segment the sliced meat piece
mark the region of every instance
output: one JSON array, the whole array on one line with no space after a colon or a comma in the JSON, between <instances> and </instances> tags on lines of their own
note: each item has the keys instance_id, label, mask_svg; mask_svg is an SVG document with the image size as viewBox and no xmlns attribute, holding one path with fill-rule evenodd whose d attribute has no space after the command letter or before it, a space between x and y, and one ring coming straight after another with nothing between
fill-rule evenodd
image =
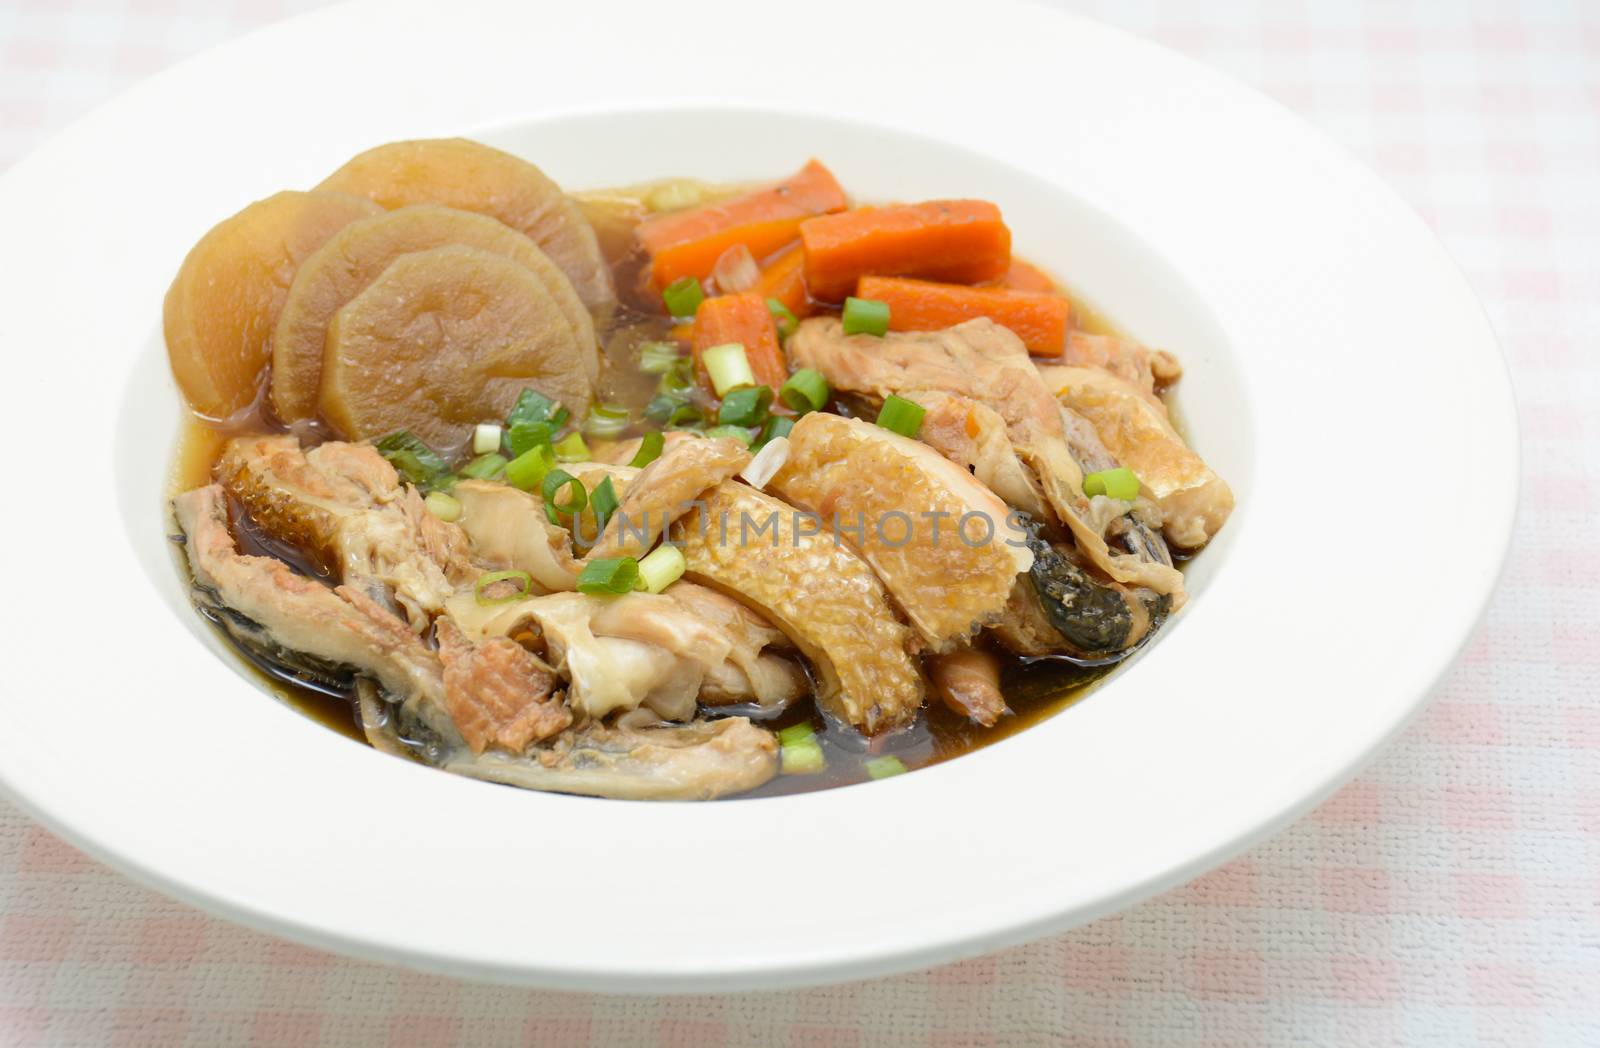
<instances>
[{"instance_id":1,"label":"sliced meat piece","mask_svg":"<svg viewBox=\"0 0 1600 1048\"><path fill-rule=\"evenodd\" d=\"M448 617L441 617L436 624L445 693L445 706L463 739L479 755L492 745L516 754L532 742L547 739L572 724L572 713L553 695L558 680L549 666L512 640L494 636L473 644Z\"/></svg>"},{"instance_id":2,"label":"sliced meat piece","mask_svg":"<svg viewBox=\"0 0 1600 1048\"><path fill-rule=\"evenodd\" d=\"M728 438L677 441L655 460L632 477L621 495L619 508L587 559L627 556L640 557L650 550L672 521L694 509L695 497L736 475L751 460L748 450L738 441Z\"/></svg>"},{"instance_id":3,"label":"sliced meat piece","mask_svg":"<svg viewBox=\"0 0 1600 1048\"><path fill-rule=\"evenodd\" d=\"M700 703L715 706L752 702L765 709L780 709L809 691L809 681L801 667L791 658L773 652L792 648L787 637L752 609L726 595L688 581L675 582L663 592L704 622L715 624L732 643L723 663L710 669L700 688Z\"/></svg>"},{"instance_id":4,"label":"sliced meat piece","mask_svg":"<svg viewBox=\"0 0 1600 1048\"><path fill-rule=\"evenodd\" d=\"M628 466L637 455L642 445L643 437L633 437L616 442L597 454L597 460L610 465ZM663 453L678 443L703 439L698 433L685 430L671 430L663 433Z\"/></svg>"},{"instance_id":5,"label":"sliced meat piece","mask_svg":"<svg viewBox=\"0 0 1600 1048\"><path fill-rule=\"evenodd\" d=\"M873 568L930 650L945 651L999 618L1015 576L1027 570L1032 561L1022 530L1008 527L1009 508L975 478L927 446L861 420L822 413L805 415L789 433L790 450L785 464L768 483L768 490L828 521Z\"/></svg>"},{"instance_id":6,"label":"sliced meat piece","mask_svg":"<svg viewBox=\"0 0 1600 1048\"><path fill-rule=\"evenodd\" d=\"M891 394L910 396L922 391L961 395L988 406L1002 418L1016 454L1032 473L1055 519L1070 530L1085 555L1111 578L1173 594L1181 602L1183 581L1180 571L1114 551L1086 518L1089 503L1082 490L1083 472L1068 450L1059 406L1043 383L1022 342L1012 332L983 317L936 332L891 332L881 338L863 335L846 336L837 317L813 317L803 321L785 346L792 367L813 367L825 375L833 389L880 400Z\"/></svg>"},{"instance_id":7,"label":"sliced meat piece","mask_svg":"<svg viewBox=\"0 0 1600 1048\"><path fill-rule=\"evenodd\" d=\"M921 391L911 393L908 398L922 406L926 412L918 438L956 464L972 470L977 480L1009 505L1042 519L1050 515L1037 482L1018 458L1007 433L1004 419L987 406L969 398L940 392Z\"/></svg>"},{"instance_id":8,"label":"sliced meat piece","mask_svg":"<svg viewBox=\"0 0 1600 1048\"><path fill-rule=\"evenodd\" d=\"M1175 545L1191 549L1201 547L1217 533L1231 512L1234 501L1230 487L1191 450L1168 422L1164 410L1158 410L1134 387L1111 374L1094 368L1051 367L1040 370L1047 385L1065 406L1091 423L1108 451L1124 466L1134 472L1160 509L1165 537Z\"/></svg>"},{"instance_id":9,"label":"sliced meat piece","mask_svg":"<svg viewBox=\"0 0 1600 1048\"><path fill-rule=\"evenodd\" d=\"M529 573L537 592L558 592L574 590L580 567L572 555L569 535L566 529L550 524L540 498L506 484L467 479L456 484L450 493L462 503L462 514L456 523L466 536L474 559L491 568L520 570Z\"/></svg>"},{"instance_id":10,"label":"sliced meat piece","mask_svg":"<svg viewBox=\"0 0 1600 1048\"><path fill-rule=\"evenodd\" d=\"M686 556L689 577L731 595L752 606L787 635L811 663L817 680L817 702L831 715L871 735L911 724L923 699L923 682L908 652L914 635L896 618L885 589L869 565L783 502L738 482L726 482L707 494L704 526L685 517L674 523L671 534Z\"/></svg>"},{"instance_id":11,"label":"sliced meat piece","mask_svg":"<svg viewBox=\"0 0 1600 1048\"><path fill-rule=\"evenodd\" d=\"M787 648L787 640L753 612L716 593L680 581L660 595L637 592L614 597L569 593L541 596L502 605L481 606L469 592L449 601L449 615L473 641L493 637L525 637L545 650L558 672L572 683L566 701L579 714L596 718L643 707L665 720L688 721L694 716L696 703L709 687L719 705L746 702L777 707L797 696L793 674L785 672L781 657L765 655L766 648Z\"/></svg>"},{"instance_id":12,"label":"sliced meat piece","mask_svg":"<svg viewBox=\"0 0 1600 1048\"><path fill-rule=\"evenodd\" d=\"M965 649L947 654L931 656L928 661L928 670L934 691L949 709L985 727L993 727L1008 710L1001 691L999 661L992 655L983 651Z\"/></svg>"},{"instance_id":13,"label":"sliced meat piece","mask_svg":"<svg viewBox=\"0 0 1600 1048\"><path fill-rule=\"evenodd\" d=\"M254 623L274 645L373 676L394 695L417 698L429 723L449 732L449 725L436 715L444 696L443 668L436 654L403 623L352 586L333 588L298 574L277 559L240 554L229 531L226 501L221 485L211 485L180 494L173 503L177 523L185 535L186 552L196 585L213 593L223 606Z\"/></svg>"},{"instance_id":14,"label":"sliced meat piece","mask_svg":"<svg viewBox=\"0 0 1600 1048\"><path fill-rule=\"evenodd\" d=\"M348 586L359 588L373 599L387 603L391 592L417 633L423 631L446 597L479 574L468 558L466 538L458 528L429 514L415 489L402 486L393 468L370 446L331 442L303 452L293 435L238 438L229 442L215 467L216 478L249 513L255 525L272 538L311 554Z\"/></svg>"},{"instance_id":15,"label":"sliced meat piece","mask_svg":"<svg viewBox=\"0 0 1600 1048\"><path fill-rule=\"evenodd\" d=\"M1175 357L1163 351L1151 350L1133 341L1109 335L1098 335L1074 330L1069 336L1060 364L1068 366L1098 368L1116 376L1133 387L1165 417L1167 408L1156 393L1157 384L1164 386L1177 381L1181 376L1182 370Z\"/></svg>"},{"instance_id":16,"label":"sliced meat piece","mask_svg":"<svg viewBox=\"0 0 1600 1048\"><path fill-rule=\"evenodd\" d=\"M637 800L706 800L754 789L771 779L779 769L776 737L742 717L728 717L683 725L637 729L609 727L593 722L567 732L525 757L514 757L491 751L475 758L450 761L444 768L458 774L528 789Z\"/></svg>"}]
</instances>

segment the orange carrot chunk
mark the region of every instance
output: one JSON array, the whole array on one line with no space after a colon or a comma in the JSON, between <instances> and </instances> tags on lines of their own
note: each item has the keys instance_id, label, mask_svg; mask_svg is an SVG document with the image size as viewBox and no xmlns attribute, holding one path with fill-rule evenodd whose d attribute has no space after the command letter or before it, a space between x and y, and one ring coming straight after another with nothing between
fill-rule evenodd
<instances>
[{"instance_id":1,"label":"orange carrot chunk","mask_svg":"<svg viewBox=\"0 0 1600 1048\"><path fill-rule=\"evenodd\" d=\"M802 319L814 312L806 287L804 277L804 254L798 244L768 262L757 284L753 290L764 298L772 298L778 300L798 318Z\"/></svg>"},{"instance_id":2,"label":"orange carrot chunk","mask_svg":"<svg viewBox=\"0 0 1600 1048\"><path fill-rule=\"evenodd\" d=\"M1070 304L1065 297L993 287L972 287L902 278L863 276L858 283L857 297L885 302L890 308L890 330L907 331L939 330L978 317L988 317L1016 334L1034 356L1061 356L1070 324Z\"/></svg>"},{"instance_id":3,"label":"orange carrot chunk","mask_svg":"<svg viewBox=\"0 0 1600 1048\"><path fill-rule=\"evenodd\" d=\"M1009 268L1000 282L1000 286L1019 291L1050 293L1057 293L1057 287L1053 279L1041 269L1022 259L1012 256Z\"/></svg>"},{"instance_id":4,"label":"orange carrot chunk","mask_svg":"<svg viewBox=\"0 0 1600 1048\"><path fill-rule=\"evenodd\" d=\"M669 213L645 219L638 227L639 241L650 257L650 281L657 291L682 276L707 277L724 251L741 243L758 259L767 257L796 239L800 222L811 216L843 210L847 203L844 191L829 170L818 161L810 160L796 175L776 185L733 199L686 211Z\"/></svg>"},{"instance_id":5,"label":"orange carrot chunk","mask_svg":"<svg viewBox=\"0 0 1600 1048\"><path fill-rule=\"evenodd\" d=\"M969 284L998 279L1006 273L1010 263L1010 233L994 203L975 200L950 200L858 210L808 219L799 226L805 254L805 281L812 296L823 301L838 301L852 293L858 279L867 275L898 275Z\"/></svg>"},{"instance_id":6,"label":"orange carrot chunk","mask_svg":"<svg viewBox=\"0 0 1600 1048\"><path fill-rule=\"evenodd\" d=\"M789 377L786 359L777 339L775 320L763 297L754 291L708 298L701 303L695 316L693 349L697 372L702 383L711 388L702 361L704 351L713 346L734 342L742 344L756 381L771 386L775 394Z\"/></svg>"}]
</instances>

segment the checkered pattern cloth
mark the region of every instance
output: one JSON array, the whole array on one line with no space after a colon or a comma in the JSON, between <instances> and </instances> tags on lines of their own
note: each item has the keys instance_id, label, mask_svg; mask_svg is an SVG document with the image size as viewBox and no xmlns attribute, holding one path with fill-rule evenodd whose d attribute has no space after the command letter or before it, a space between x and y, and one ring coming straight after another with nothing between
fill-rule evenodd
<instances>
[{"instance_id":1,"label":"checkered pattern cloth","mask_svg":"<svg viewBox=\"0 0 1600 1048\"><path fill-rule=\"evenodd\" d=\"M0 804L0 1044L233 1045L612 1045L979 1046L1517 1045L1600 1046L1600 528L1600 5L1594 0L1181 2L1077 0L1070 5L1220 66L1292 107L1379 170L1437 230L1483 296L1516 375L1527 464L1523 511L1505 580L1483 626L1423 717L1372 767L1309 818L1218 871L1113 918L1026 947L918 974L794 993L655 999L548 993L477 986L334 957L245 931L135 886ZM11 0L0 7L0 163L8 162L104 97L188 53L310 4L208 0Z\"/></svg>"}]
</instances>

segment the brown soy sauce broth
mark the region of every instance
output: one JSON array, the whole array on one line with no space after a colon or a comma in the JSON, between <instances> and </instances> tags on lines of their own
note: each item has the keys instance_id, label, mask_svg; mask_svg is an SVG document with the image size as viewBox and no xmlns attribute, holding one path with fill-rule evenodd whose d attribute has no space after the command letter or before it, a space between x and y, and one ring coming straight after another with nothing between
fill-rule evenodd
<instances>
[{"instance_id":1,"label":"brown soy sauce broth","mask_svg":"<svg viewBox=\"0 0 1600 1048\"><path fill-rule=\"evenodd\" d=\"M758 721L773 730L810 722L826 758L826 769L813 774L779 774L763 786L730 799L790 795L867 781L866 759L894 755L911 771L930 766L994 744L1050 717L1083 699L1116 666L1082 667L1056 659L1022 659L1002 652L1002 690L1010 710L994 728L982 728L948 709L931 694L914 726L870 740L820 715L811 701L803 700L777 716ZM595 228L619 290L619 304L598 332L606 365L602 370L600 397L639 415L654 394L658 376L640 373L637 364L641 343L670 339L674 324L657 298L645 290L642 255L632 246L632 225L644 211L615 203L594 203L607 195L579 199ZM258 406L220 425L185 413L170 476L170 495L208 483L226 440L239 434L284 432L285 428ZM366 745L352 693L299 685L264 667L251 655L235 648L241 668L264 689L317 723ZM234 537L244 553L280 558L304 574L326 578L325 571L307 554L261 533L240 505L231 505ZM1063 288L1072 305L1073 327L1090 333L1120 335L1119 329L1080 298ZM651 427L641 422L616 439L625 440ZM322 436L313 428L301 437L318 443ZM596 452L607 446L605 441L589 441ZM834 403L830 408L848 413L848 404ZM189 572L180 555L177 561L186 578Z\"/></svg>"}]
</instances>

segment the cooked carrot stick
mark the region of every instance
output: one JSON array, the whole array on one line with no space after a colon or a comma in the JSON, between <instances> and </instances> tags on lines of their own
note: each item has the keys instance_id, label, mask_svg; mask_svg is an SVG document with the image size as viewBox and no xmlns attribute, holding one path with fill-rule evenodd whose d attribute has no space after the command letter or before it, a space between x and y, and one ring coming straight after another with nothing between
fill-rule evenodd
<instances>
[{"instance_id":1,"label":"cooked carrot stick","mask_svg":"<svg viewBox=\"0 0 1600 1048\"><path fill-rule=\"evenodd\" d=\"M702 383L711 388L702 360L702 353L710 347L732 342L741 343L756 381L771 386L776 394L788 378L786 359L777 339L775 320L762 296L752 292L706 298L698 308L695 319L693 349L697 372Z\"/></svg>"},{"instance_id":2,"label":"cooked carrot stick","mask_svg":"<svg viewBox=\"0 0 1600 1048\"><path fill-rule=\"evenodd\" d=\"M799 227L806 256L805 280L812 296L823 301L838 301L851 293L858 279L866 275L898 275L969 284L998 279L1009 269L1011 235L994 203L975 200L948 200L859 210L807 219Z\"/></svg>"},{"instance_id":3,"label":"cooked carrot stick","mask_svg":"<svg viewBox=\"0 0 1600 1048\"><path fill-rule=\"evenodd\" d=\"M847 202L842 188L826 167L812 159L796 175L771 187L705 207L648 218L638 225L638 239L650 256L650 280L656 290L683 276L706 278L725 249L743 243L758 260L772 254L797 238L799 222L809 217L843 209Z\"/></svg>"},{"instance_id":4,"label":"cooked carrot stick","mask_svg":"<svg viewBox=\"0 0 1600 1048\"><path fill-rule=\"evenodd\" d=\"M804 253L797 244L773 259L766 265L757 284L752 290L763 297L777 299L798 318L804 318L814 311L804 281Z\"/></svg>"},{"instance_id":5,"label":"cooked carrot stick","mask_svg":"<svg viewBox=\"0 0 1600 1048\"><path fill-rule=\"evenodd\" d=\"M890 307L890 330L913 331L939 330L978 317L988 317L1017 334L1033 356L1061 356L1070 324L1070 304L1065 297L993 287L972 287L902 278L865 276L860 279L856 293L858 297L883 301Z\"/></svg>"},{"instance_id":6,"label":"cooked carrot stick","mask_svg":"<svg viewBox=\"0 0 1600 1048\"><path fill-rule=\"evenodd\" d=\"M1009 268L1000 282L1000 286L1019 291L1050 293L1057 293L1057 286L1051 277L1042 270L1023 259L1012 256Z\"/></svg>"}]
</instances>

